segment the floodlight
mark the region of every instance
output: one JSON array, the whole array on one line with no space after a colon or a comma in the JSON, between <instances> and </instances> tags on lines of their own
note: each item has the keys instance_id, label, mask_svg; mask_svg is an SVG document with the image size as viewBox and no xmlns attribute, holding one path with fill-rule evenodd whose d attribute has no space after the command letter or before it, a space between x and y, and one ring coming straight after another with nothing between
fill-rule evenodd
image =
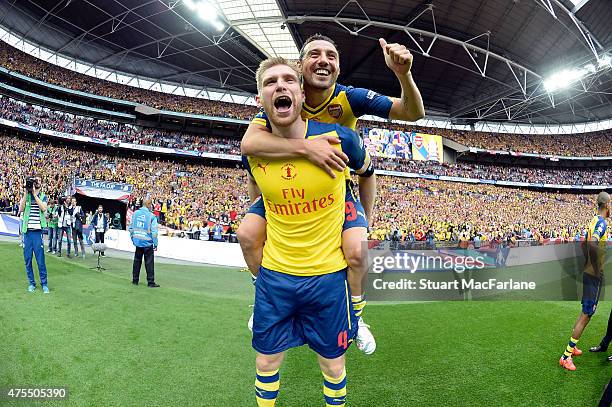
<instances>
[{"instance_id":1,"label":"floodlight","mask_svg":"<svg viewBox=\"0 0 612 407\"><path fill-rule=\"evenodd\" d=\"M612 59L609 55L605 55L598 59L598 64L600 68L611 67L612 65Z\"/></svg>"},{"instance_id":2,"label":"floodlight","mask_svg":"<svg viewBox=\"0 0 612 407\"><path fill-rule=\"evenodd\" d=\"M586 69L572 69L570 70L564 70L553 75L548 79L544 81L544 85L545 89L549 92L569 87L572 83L577 81L586 75Z\"/></svg>"},{"instance_id":3,"label":"floodlight","mask_svg":"<svg viewBox=\"0 0 612 407\"><path fill-rule=\"evenodd\" d=\"M196 10L197 9L197 5L195 1L193 0L183 0L183 2L185 5L187 7L192 10Z\"/></svg>"},{"instance_id":4,"label":"floodlight","mask_svg":"<svg viewBox=\"0 0 612 407\"><path fill-rule=\"evenodd\" d=\"M184 5L191 10L196 12L199 16L199 17L208 22L212 25L219 31L223 30L226 26L218 20L218 13L216 8L210 1L183 0Z\"/></svg>"}]
</instances>

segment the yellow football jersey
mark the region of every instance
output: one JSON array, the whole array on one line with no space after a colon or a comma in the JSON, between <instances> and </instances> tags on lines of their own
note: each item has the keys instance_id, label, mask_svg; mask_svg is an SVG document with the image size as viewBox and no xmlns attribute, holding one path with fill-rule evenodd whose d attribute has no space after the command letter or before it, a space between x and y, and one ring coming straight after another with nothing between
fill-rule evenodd
<instances>
[{"instance_id":1,"label":"yellow football jersey","mask_svg":"<svg viewBox=\"0 0 612 407\"><path fill-rule=\"evenodd\" d=\"M596 214L588 225L586 240L589 241L594 241L598 242L598 254L599 266L602 271L604 266L609 234L606 221L602 216ZM587 253L587 257L585 267L585 272L594 275L595 273Z\"/></svg>"},{"instance_id":2,"label":"yellow football jersey","mask_svg":"<svg viewBox=\"0 0 612 407\"><path fill-rule=\"evenodd\" d=\"M255 157L243 157L243 163L261 190L267 224L267 240L264 247L262 266L274 271L301 276L309 276L320 275L339 271L347 266L341 247L341 238L344 219L346 185L342 177L331 178L327 173L306 159L288 159L272 160ZM349 166L359 174L369 175L373 172L370 160L360 137L353 131L335 124L328 124L307 120L305 138L312 138L327 135L337 137L342 141L338 146L349 158Z\"/></svg>"}]
</instances>

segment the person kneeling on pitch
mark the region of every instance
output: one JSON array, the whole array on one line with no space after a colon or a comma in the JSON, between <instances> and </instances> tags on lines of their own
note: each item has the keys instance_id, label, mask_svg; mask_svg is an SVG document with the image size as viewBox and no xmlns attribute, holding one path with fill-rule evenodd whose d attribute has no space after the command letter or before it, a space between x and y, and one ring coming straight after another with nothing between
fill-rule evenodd
<instances>
[{"instance_id":1,"label":"person kneeling on pitch","mask_svg":"<svg viewBox=\"0 0 612 407\"><path fill-rule=\"evenodd\" d=\"M132 241L136 247L133 265L133 273L132 284L138 285L143 255L145 260L145 266L147 277L148 287L154 288L159 286L154 279L154 250L157 250L158 242L158 226L157 219L154 214L150 210L152 206L151 198L147 197L143 199L142 207L133 214L129 230Z\"/></svg>"}]
</instances>

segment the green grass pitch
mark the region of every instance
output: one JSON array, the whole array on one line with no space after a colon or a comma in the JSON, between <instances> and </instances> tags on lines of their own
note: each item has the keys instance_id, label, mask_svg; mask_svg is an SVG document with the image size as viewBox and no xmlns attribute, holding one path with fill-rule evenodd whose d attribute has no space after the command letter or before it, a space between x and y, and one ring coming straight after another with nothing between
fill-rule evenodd
<instances>
[{"instance_id":1,"label":"green grass pitch","mask_svg":"<svg viewBox=\"0 0 612 407\"><path fill-rule=\"evenodd\" d=\"M248 275L229 268L156 263L156 279L163 287L156 289L131 285L131 261L105 257L105 273L87 269L96 263L91 254L86 260L47 257L50 295L26 292L27 282L20 248L14 243L0 243L0 387L68 386L69 400L37 402L0 400L0 405L88 406L254 406L254 355L246 325L254 293ZM398 304L370 303L364 313L379 343L375 354L367 357L352 347L348 353L348 406L595 406L612 373L612 367L601 354L589 354L576 358L577 372L567 372L557 364L580 308L579 302L427 302ZM307 347L291 350L281 371L281 389L277 406L323 406L322 380L314 355ZM604 332L611 302L603 302L579 344L584 350L597 343ZM143 268L141 281L146 281Z\"/></svg>"}]
</instances>

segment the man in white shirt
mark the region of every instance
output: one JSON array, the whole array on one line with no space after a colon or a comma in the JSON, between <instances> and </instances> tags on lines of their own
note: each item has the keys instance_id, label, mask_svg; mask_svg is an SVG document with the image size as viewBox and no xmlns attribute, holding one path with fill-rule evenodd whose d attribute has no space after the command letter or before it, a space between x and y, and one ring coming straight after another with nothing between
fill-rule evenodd
<instances>
[{"instance_id":1,"label":"man in white shirt","mask_svg":"<svg viewBox=\"0 0 612 407\"><path fill-rule=\"evenodd\" d=\"M73 214L73 209L70 205L70 201L69 198L61 198L60 202L62 202L61 205L58 205L58 232L59 230L58 239L58 257L61 257L62 248L63 240L63 235L66 234L67 245L67 249L66 253L68 258L72 257L71 256L71 244L73 221L74 223Z\"/></svg>"},{"instance_id":2,"label":"man in white shirt","mask_svg":"<svg viewBox=\"0 0 612 407\"><path fill-rule=\"evenodd\" d=\"M91 226L95 231L95 243L104 243L104 235L108 228L108 220L103 211L103 206L99 204L97 212L93 216L91 222ZM106 254L102 251L101 254L103 256Z\"/></svg>"}]
</instances>

